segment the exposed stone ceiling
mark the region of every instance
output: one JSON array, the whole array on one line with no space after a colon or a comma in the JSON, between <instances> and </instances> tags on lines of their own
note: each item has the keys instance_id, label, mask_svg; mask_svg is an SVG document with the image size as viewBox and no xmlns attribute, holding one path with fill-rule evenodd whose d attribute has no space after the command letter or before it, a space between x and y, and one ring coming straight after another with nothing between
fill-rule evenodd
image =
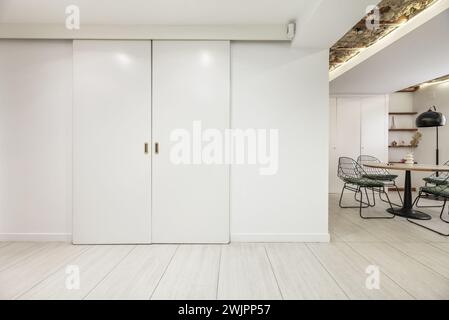
<instances>
[{"instance_id":1,"label":"exposed stone ceiling","mask_svg":"<svg viewBox=\"0 0 449 320\"><path fill-rule=\"evenodd\" d=\"M377 28L368 28L367 23L368 14L344 36L330 49L330 72L345 63L360 53L364 49L370 46L391 32L435 3L440 0L382 0L378 5L380 15Z\"/></svg>"}]
</instances>

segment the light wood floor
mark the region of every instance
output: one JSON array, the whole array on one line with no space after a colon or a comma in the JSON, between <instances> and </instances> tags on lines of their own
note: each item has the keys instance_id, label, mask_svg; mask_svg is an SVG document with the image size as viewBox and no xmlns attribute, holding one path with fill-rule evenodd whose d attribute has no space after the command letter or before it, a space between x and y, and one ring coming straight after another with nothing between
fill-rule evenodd
<instances>
[{"instance_id":1,"label":"light wood floor","mask_svg":"<svg viewBox=\"0 0 449 320\"><path fill-rule=\"evenodd\" d=\"M0 243L0 299L449 299L449 240L417 227L400 218L392 220L360 220L357 209L340 209L337 205L338 196L330 196L330 230L333 241L329 244L259 244L199 245L103 246L75 246L59 243ZM368 289L366 285L369 265L380 270L380 289ZM80 288L69 289L73 273L73 266L80 271ZM366 210L366 214L383 214L386 206L379 203L377 208ZM428 211L437 213L437 209L422 209Z\"/></svg>"}]
</instances>

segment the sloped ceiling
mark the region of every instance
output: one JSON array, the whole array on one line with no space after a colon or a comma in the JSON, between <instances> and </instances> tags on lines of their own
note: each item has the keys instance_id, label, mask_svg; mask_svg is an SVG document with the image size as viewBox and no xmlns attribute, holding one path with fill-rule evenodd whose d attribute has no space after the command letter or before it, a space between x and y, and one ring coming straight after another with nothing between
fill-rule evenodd
<instances>
[{"instance_id":1,"label":"sloped ceiling","mask_svg":"<svg viewBox=\"0 0 449 320\"><path fill-rule=\"evenodd\" d=\"M449 21L449 10L446 10L384 49L330 82L330 93L335 94L383 94L390 93L449 74L449 43L448 39Z\"/></svg>"}]
</instances>

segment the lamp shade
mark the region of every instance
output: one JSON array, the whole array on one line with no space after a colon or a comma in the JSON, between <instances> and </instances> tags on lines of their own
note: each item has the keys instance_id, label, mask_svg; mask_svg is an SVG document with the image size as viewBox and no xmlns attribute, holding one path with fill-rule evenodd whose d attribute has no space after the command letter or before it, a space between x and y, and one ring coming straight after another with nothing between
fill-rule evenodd
<instances>
[{"instance_id":1,"label":"lamp shade","mask_svg":"<svg viewBox=\"0 0 449 320\"><path fill-rule=\"evenodd\" d=\"M416 120L416 126L419 127L438 127L446 125L446 117L441 113L436 111L436 110L435 106L435 111L431 109L419 115Z\"/></svg>"}]
</instances>

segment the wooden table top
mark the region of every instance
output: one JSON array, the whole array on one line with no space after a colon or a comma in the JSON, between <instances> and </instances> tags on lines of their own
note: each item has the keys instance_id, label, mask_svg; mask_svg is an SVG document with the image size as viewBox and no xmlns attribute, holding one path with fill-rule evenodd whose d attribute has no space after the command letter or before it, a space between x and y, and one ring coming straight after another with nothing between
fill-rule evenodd
<instances>
[{"instance_id":1,"label":"wooden table top","mask_svg":"<svg viewBox=\"0 0 449 320\"><path fill-rule=\"evenodd\" d=\"M396 164L376 163L366 163L368 164L364 164L364 166L373 168L377 168L390 170L411 171L434 172L449 172L449 166L438 165L416 164Z\"/></svg>"}]
</instances>

